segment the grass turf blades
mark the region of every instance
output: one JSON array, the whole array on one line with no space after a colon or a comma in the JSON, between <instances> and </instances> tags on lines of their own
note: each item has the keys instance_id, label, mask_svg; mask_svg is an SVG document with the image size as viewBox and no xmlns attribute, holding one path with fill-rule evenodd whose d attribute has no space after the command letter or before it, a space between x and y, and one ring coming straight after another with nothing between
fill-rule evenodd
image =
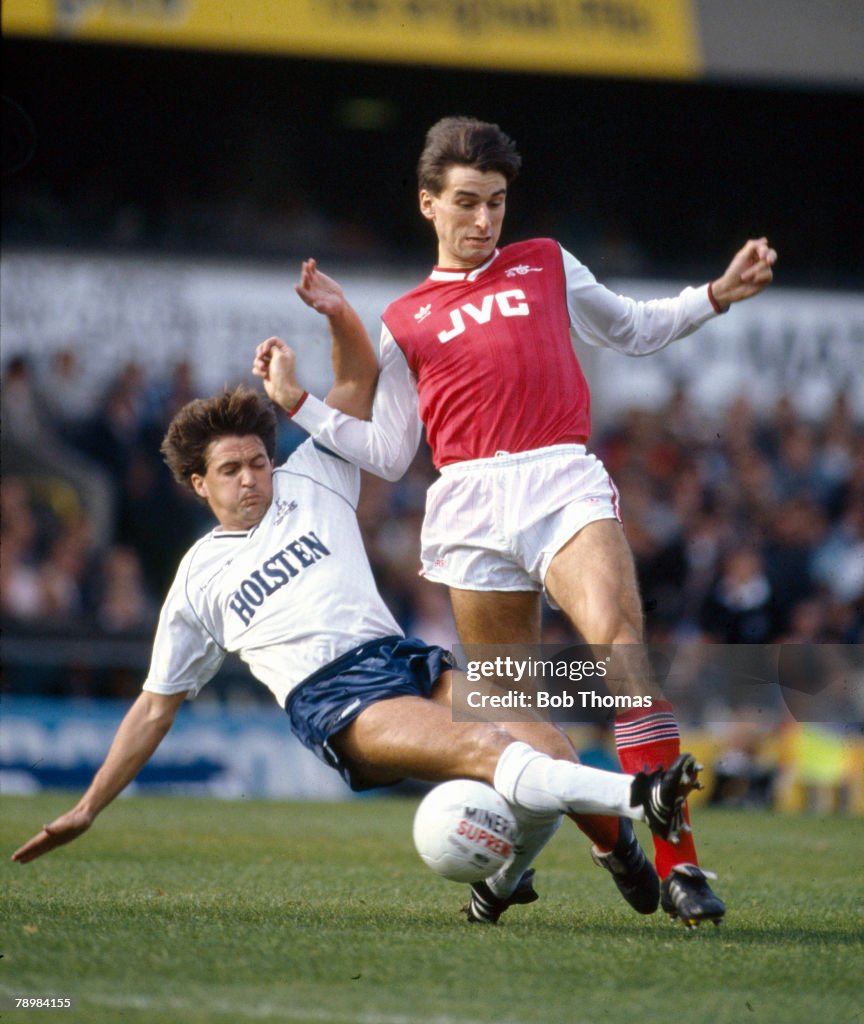
<instances>
[{"instance_id":1,"label":"grass turf blades","mask_svg":"<svg viewBox=\"0 0 864 1024\"><path fill-rule=\"evenodd\" d=\"M726 924L690 933L658 913L642 919L629 910L589 857L587 841L567 822L537 862L540 902L512 910L498 927L469 927L459 912L469 887L440 879L421 864L409 839L416 800L392 798L325 804L134 798L112 804L86 836L27 866L11 864L10 851L69 804L69 795L0 799L4 903L0 995L2 1010L11 1010L13 996L69 996L73 1010L27 1011L28 1018L108 1024L157 1020L185 1024L257 1021L297 1024L626 1024L664 1024L682 1013L689 1024L764 1024L863 1020L859 969L864 951L864 882L860 870L864 820L841 818L775 817L749 812L699 810L698 835L703 862L721 873L716 888L730 906Z\"/></svg>"}]
</instances>

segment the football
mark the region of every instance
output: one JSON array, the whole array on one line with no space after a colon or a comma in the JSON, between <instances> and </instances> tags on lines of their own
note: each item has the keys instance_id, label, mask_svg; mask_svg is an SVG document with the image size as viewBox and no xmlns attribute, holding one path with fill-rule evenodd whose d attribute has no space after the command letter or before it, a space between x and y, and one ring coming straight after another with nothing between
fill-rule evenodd
<instances>
[{"instance_id":1,"label":"football","mask_svg":"<svg viewBox=\"0 0 864 1024\"><path fill-rule=\"evenodd\" d=\"M494 789L483 783L467 780L453 780L436 786L423 798L416 811L413 826L414 844L421 858L432 870L446 878L458 882L476 882L491 876L511 859L518 836L517 822L508 804Z\"/></svg>"}]
</instances>

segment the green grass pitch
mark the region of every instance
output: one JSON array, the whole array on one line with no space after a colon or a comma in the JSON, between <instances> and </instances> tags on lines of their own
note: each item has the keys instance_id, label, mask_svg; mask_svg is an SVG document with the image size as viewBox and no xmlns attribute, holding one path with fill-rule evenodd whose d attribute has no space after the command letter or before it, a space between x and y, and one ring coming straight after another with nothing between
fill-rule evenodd
<instances>
[{"instance_id":1,"label":"green grass pitch","mask_svg":"<svg viewBox=\"0 0 864 1024\"><path fill-rule=\"evenodd\" d=\"M32 797L5 797L0 804L4 893L0 999L2 1020L226 1024L247 1021L299 1024L621 1024L864 1024L864 820L844 818L776 817L755 812L697 811L697 834L704 864L722 873L716 887L730 907L726 924L688 932L659 914L641 919L622 903L607 876L592 865L583 835L567 821L537 863L540 902L510 910L497 928L469 927L458 911L468 888L444 881L425 869L413 849L409 828L416 801L399 796L325 805L132 797L113 804L85 837L27 866L9 863L11 850L71 803L67 794ZM70 997L73 1010L14 1010L15 997Z\"/></svg>"}]
</instances>

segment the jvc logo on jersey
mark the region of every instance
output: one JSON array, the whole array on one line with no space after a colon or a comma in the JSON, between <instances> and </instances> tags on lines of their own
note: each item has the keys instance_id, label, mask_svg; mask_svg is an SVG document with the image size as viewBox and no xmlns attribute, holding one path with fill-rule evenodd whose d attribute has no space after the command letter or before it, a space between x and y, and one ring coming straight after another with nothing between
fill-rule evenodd
<instances>
[{"instance_id":1,"label":"jvc logo on jersey","mask_svg":"<svg viewBox=\"0 0 864 1024\"><path fill-rule=\"evenodd\" d=\"M245 625L249 625L261 604L306 569L331 553L312 530L310 532L293 540L267 559L241 583L229 600L229 608L237 614Z\"/></svg>"},{"instance_id":2,"label":"jvc logo on jersey","mask_svg":"<svg viewBox=\"0 0 864 1024\"><path fill-rule=\"evenodd\" d=\"M478 324L488 324L496 311L505 317L528 316L530 311L524 292L520 288L486 295L482 299L479 307L472 303L467 303L450 312L452 328L438 333L438 339L443 345L464 333L466 329L465 315Z\"/></svg>"}]
</instances>

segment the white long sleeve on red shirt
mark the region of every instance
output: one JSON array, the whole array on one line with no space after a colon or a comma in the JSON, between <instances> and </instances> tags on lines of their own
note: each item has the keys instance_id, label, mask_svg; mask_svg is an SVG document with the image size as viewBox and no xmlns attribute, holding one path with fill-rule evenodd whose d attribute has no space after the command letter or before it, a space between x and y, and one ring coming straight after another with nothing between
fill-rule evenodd
<instances>
[{"instance_id":1,"label":"white long sleeve on red shirt","mask_svg":"<svg viewBox=\"0 0 864 1024\"><path fill-rule=\"evenodd\" d=\"M391 481L398 480L406 471L418 449L422 433L422 424L419 418L416 385L403 354L385 329L382 333L380 356L380 373L374 400L371 421L360 420L342 413L310 394L293 417L294 421L325 447L365 470Z\"/></svg>"},{"instance_id":2,"label":"white long sleeve on red shirt","mask_svg":"<svg viewBox=\"0 0 864 1024\"><path fill-rule=\"evenodd\" d=\"M323 445L369 471L392 481L407 470L420 442L422 410L436 466L493 455L497 450L520 451L586 439L590 431L589 396L573 347L577 341L634 356L648 355L689 334L715 314L706 287L685 289L676 297L638 302L604 288L578 260L549 239L506 246L473 272L435 269L427 280L387 308L381 333L380 374L370 422L346 416L310 396L295 416L295 421ZM395 324L396 337L387 322Z\"/></svg>"}]
</instances>

